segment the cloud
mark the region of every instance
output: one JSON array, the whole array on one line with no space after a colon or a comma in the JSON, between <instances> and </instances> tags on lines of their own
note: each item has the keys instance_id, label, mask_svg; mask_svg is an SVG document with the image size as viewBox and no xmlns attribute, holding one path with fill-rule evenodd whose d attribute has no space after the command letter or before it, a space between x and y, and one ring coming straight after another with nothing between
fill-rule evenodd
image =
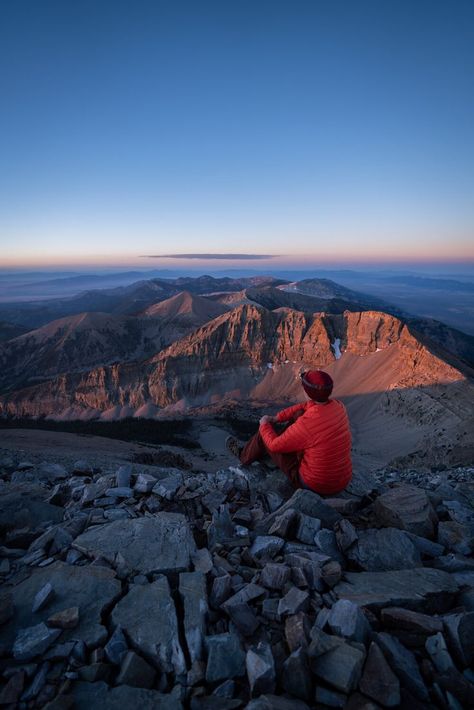
<instances>
[{"instance_id":1,"label":"cloud","mask_svg":"<svg viewBox=\"0 0 474 710\"><path fill-rule=\"evenodd\" d=\"M168 254L148 255L144 255L144 258L182 259L221 260L255 260L276 258L276 255L260 254L228 254L206 253L192 253L190 254Z\"/></svg>"}]
</instances>

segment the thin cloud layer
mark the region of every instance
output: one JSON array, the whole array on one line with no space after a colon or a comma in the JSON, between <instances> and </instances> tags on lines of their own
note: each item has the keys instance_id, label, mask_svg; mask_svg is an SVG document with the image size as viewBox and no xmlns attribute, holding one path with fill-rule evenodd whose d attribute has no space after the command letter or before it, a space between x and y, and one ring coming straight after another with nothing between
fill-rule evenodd
<instances>
[{"instance_id":1,"label":"thin cloud layer","mask_svg":"<svg viewBox=\"0 0 474 710\"><path fill-rule=\"evenodd\" d=\"M276 258L276 255L260 254L228 254L206 253L191 253L189 254L169 254L147 255L143 258L185 259L201 259L206 260L210 259L215 260L255 260Z\"/></svg>"}]
</instances>

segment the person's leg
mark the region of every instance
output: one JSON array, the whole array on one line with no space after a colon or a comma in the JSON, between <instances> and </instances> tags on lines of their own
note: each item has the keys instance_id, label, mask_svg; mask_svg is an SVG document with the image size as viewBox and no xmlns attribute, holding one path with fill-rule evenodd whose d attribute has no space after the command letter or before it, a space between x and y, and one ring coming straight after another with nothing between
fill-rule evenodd
<instances>
[{"instance_id":1,"label":"person's leg","mask_svg":"<svg viewBox=\"0 0 474 710\"><path fill-rule=\"evenodd\" d=\"M302 488L298 470L299 466L299 460L296 453L288 453L284 454L268 452L268 454L281 471L284 473L294 488Z\"/></svg>"},{"instance_id":2,"label":"person's leg","mask_svg":"<svg viewBox=\"0 0 474 710\"><path fill-rule=\"evenodd\" d=\"M254 462L262 460L268 453L258 430L242 449L239 456L240 460L243 465L249 465Z\"/></svg>"}]
</instances>

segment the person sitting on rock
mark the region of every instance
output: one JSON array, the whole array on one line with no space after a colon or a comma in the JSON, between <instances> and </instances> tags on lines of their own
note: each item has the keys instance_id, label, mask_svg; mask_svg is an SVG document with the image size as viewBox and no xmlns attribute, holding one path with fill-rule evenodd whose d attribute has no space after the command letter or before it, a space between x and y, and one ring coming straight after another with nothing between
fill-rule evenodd
<instances>
[{"instance_id":1,"label":"person sitting on rock","mask_svg":"<svg viewBox=\"0 0 474 710\"><path fill-rule=\"evenodd\" d=\"M283 471L295 488L306 488L323 495L339 494L349 483L352 476L351 449L351 435L348 417L344 404L336 399L329 399L334 385L330 375L320 370L310 370L300 374L303 389L309 397L308 401L294 405L281 411L275 416L266 415L261 418L258 432L242 448L234 437L228 437L226 442L229 450L245 465L264 460L268 455L278 467ZM286 424L284 431L278 435L273 424Z\"/></svg>"}]
</instances>

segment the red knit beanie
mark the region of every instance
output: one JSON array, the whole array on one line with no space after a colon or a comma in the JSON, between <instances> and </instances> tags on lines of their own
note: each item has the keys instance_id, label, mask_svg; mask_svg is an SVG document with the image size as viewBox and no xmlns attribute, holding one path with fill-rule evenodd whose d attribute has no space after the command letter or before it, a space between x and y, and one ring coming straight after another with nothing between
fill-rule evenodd
<instances>
[{"instance_id":1,"label":"red knit beanie","mask_svg":"<svg viewBox=\"0 0 474 710\"><path fill-rule=\"evenodd\" d=\"M301 379L304 390L311 399L320 402L324 402L328 400L333 388L333 380L326 372L319 370L312 370L301 373Z\"/></svg>"}]
</instances>

